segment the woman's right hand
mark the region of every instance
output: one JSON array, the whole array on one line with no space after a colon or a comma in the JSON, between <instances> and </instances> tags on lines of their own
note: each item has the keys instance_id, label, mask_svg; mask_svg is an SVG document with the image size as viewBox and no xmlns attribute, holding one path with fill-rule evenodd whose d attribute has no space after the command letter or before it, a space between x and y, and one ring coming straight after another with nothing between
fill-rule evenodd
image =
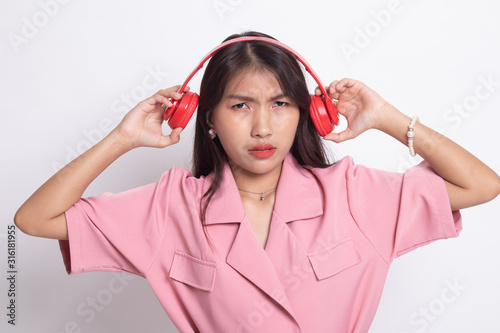
<instances>
[{"instance_id":1,"label":"woman's right hand","mask_svg":"<svg viewBox=\"0 0 500 333\"><path fill-rule=\"evenodd\" d=\"M177 92L180 86L176 86L161 90L143 101L126 114L124 118L114 130L119 134L127 150L139 147L150 147L163 148L176 143L180 140L180 133L183 128L176 128L168 135L164 135L162 131L162 126L165 109L171 106L171 99L177 100L181 98L181 94ZM186 87L184 92L189 91L189 87Z\"/></svg>"},{"instance_id":2,"label":"woman's right hand","mask_svg":"<svg viewBox=\"0 0 500 333\"><path fill-rule=\"evenodd\" d=\"M140 103L129 112L120 123L109 135L71 162L43 184L17 211L14 219L17 226L24 232L30 235L49 238L68 239L68 234L65 213L71 206L79 200L90 183L115 160L127 151L136 147L164 147L178 142L181 128L174 129L169 135L163 135L162 126L165 108L172 105L169 99L180 99L182 95L176 92L181 86L176 86L160 91ZM188 87L183 91L189 91Z\"/></svg>"}]
</instances>

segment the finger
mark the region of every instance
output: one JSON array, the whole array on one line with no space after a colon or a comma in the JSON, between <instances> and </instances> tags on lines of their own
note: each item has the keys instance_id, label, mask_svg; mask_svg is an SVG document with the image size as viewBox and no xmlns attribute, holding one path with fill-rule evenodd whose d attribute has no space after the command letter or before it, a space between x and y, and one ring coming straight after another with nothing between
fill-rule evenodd
<instances>
[{"instance_id":1,"label":"finger","mask_svg":"<svg viewBox=\"0 0 500 333\"><path fill-rule=\"evenodd\" d=\"M150 112L151 111L156 107L158 103L162 104L163 103L171 103L166 99L162 101L159 96L155 94L155 95L149 97L144 100L137 105L139 108L146 112Z\"/></svg>"},{"instance_id":2,"label":"finger","mask_svg":"<svg viewBox=\"0 0 500 333\"><path fill-rule=\"evenodd\" d=\"M315 95L319 96L322 95L322 92L319 86L318 85L315 89ZM325 86L324 89L327 93L329 95L330 95L329 92L329 87L331 86ZM338 82L337 80L336 82Z\"/></svg>"},{"instance_id":3,"label":"finger","mask_svg":"<svg viewBox=\"0 0 500 333\"><path fill-rule=\"evenodd\" d=\"M182 98L183 94L184 93L189 91L191 87L186 86L184 89L183 93L180 93L179 90L181 87L180 85L176 85L165 89L161 89L155 93L166 97L170 99L173 99L178 100Z\"/></svg>"},{"instance_id":4,"label":"finger","mask_svg":"<svg viewBox=\"0 0 500 333\"><path fill-rule=\"evenodd\" d=\"M181 87L179 86L175 86L170 88L160 90L154 95L160 95L165 97L169 99L173 99L178 100L182 98L182 94L178 92L178 89Z\"/></svg>"},{"instance_id":5,"label":"finger","mask_svg":"<svg viewBox=\"0 0 500 333\"><path fill-rule=\"evenodd\" d=\"M170 98L167 97L161 94L155 94L145 101L153 107L157 105L158 104L162 105L164 107L169 107L173 105Z\"/></svg>"},{"instance_id":6,"label":"finger","mask_svg":"<svg viewBox=\"0 0 500 333\"><path fill-rule=\"evenodd\" d=\"M156 95L151 96L139 104L139 106L143 111L147 113L154 112L159 105L161 111L163 112L168 108L172 106L173 104L170 99L163 95L159 94L154 94Z\"/></svg>"},{"instance_id":7,"label":"finger","mask_svg":"<svg viewBox=\"0 0 500 333\"><path fill-rule=\"evenodd\" d=\"M327 91L330 97L336 100L339 100L340 96L340 90L339 92L337 88L338 84L338 80L337 83L334 85L330 85L330 86Z\"/></svg>"},{"instance_id":8,"label":"finger","mask_svg":"<svg viewBox=\"0 0 500 333\"><path fill-rule=\"evenodd\" d=\"M357 82L357 81L352 79L346 78L344 78L340 80L335 87L337 92L343 92L349 88L353 87Z\"/></svg>"},{"instance_id":9,"label":"finger","mask_svg":"<svg viewBox=\"0 0 500 333\"><path fill-rule=\"evenodd\" d=\"M352 79L346 78L344 78L336 83L334 86L330 85L329 92L330 95L331 93L332 98L339 100L340 96L348 90L356 85L358 81Z\"/></svg>"},{"instance_id":10,"label":"finger","mask_svg":"<svg viewBox=\"0 0 500 333\"><path fill-rule=\"evenodd\" d=\"M345 85L346 83L345 79L341 79L343 80L337 80L331 83L328 89L328 92L331 97L338 100L340 96L346 89Z\"/></svg>"},{"instance_id":11,"label":"finger","mask_svg":"<svg viewBox=\"0 0 500 333\"><path fill-rule=\"evenodd\" d=\"M183 129L183 128L180 127L173 129L169 136L172 145L180 141L180 134Z\"/></svg>"},{"instance_id":12,"label":"finger","mask_svg":"<svg viewBox=\"0 0 500 333\"><path fill-rule=\"evenodd\" d=\"M189 86L185 86L183 91L181 93L180 91L181 85L176 85L178 86L171 87L176 89L173 91L177 94L175 95L179 95L181 96L187 92L191 91ZM177 99L181 99L179 98L174 98Z\"/></svg>"},{"instance_id":13,"label":"finger","mask_svg":"<svg viewBox=\"0 0 500 333\"><path fill-rule=\"evenodd\" d=\"M346 88L349 88L355 85L358 81L353 79L348 78L344 78L339 81L339 85Z\"/></svg>"},{"instance_id":14,"label":"finger","mask_svg":"<svg viewBox=\"0 0 500 333\"><path fill-rule=\"evenodd\" d=\"M183 128L179 127L172 130L172 132L168 135L164 135L159 139L158 146L162 148L178 143L180 140L180 134Z\"/></svg>"},{"instance_id":15,"label":"finger","mask_svg":"<svg viewBox=\"0 0 500 333\"><path fill-rule=\"evenodd\" d=\"M339 80L334 80L336 81L331 82L329 86L325 88L328 94L331 98L333 98L338 99L334 96L336 96L336 90L335 88L336 86L339 82Z\"/></svg>"},{"instance_id":16,"label":"finger","mask_svg":"<svg viewBox=\"0 0 500 333\"><path fill-rule=\"evenodd\" d=\"M333 132L328 134L323 137L325 140L329 140L338 143L355 138L357 135L348 128L348 129L345 130L339 133L333 133Z\"/></svg>"}]
</instances>

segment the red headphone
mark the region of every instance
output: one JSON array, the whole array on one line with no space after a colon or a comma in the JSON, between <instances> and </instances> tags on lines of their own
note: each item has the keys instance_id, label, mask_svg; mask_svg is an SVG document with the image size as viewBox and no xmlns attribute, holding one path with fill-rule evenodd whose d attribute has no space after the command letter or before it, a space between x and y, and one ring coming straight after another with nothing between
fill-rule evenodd
<instances>
[{"instance_id":1,"label":"red headphone","mask_svg":"<svg viewBox=\"0 0 500 333\"><path fill-rule=\"evenodd\" d=\"M324 136L332 131L339 121L338 112L336 106L328 96L324 87L313 70L310 67L306 61L292 49L286 45L274 39L264 37L248 36L231 39L221 44L208 53L194 70L188 77L178 91L180 93L184 90L189 81L203 66L206 61L210 58L219 50L229 45L239 42L256 40L266 42L277 45L292 53L297 60L301 62L317 83L322 93L322 96L310 95L310 115L316 129L321 136ZM198 105L199 98L198 94L191 92L187 92L178 100L172 100L173 105L165 111L164 119L168 121L169 126L173 129L179 127L185 128Z\"/></svg>"}]
</instances>

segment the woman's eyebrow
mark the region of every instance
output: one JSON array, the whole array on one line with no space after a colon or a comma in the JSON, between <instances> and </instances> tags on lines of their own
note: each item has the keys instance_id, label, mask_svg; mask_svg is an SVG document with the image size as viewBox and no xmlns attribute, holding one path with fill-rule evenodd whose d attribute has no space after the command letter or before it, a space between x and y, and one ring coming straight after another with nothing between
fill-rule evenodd
<instances>
[{"instance_id":1,"label":"woman's eyebrow","mask_svg":"<svg viewBox=\"0 0 500 333\"><path fill-rule=\"evenodd\" d=\"M257 102L257 99L250 96L239 94L229 94L231 95L227 95L226 98L231 99L241 100L244 101ZM280 93L276 95L269 98L269 101L273 101L285 98L289 98L288 96L283 93Z\"/></svg>"}]
</instances>

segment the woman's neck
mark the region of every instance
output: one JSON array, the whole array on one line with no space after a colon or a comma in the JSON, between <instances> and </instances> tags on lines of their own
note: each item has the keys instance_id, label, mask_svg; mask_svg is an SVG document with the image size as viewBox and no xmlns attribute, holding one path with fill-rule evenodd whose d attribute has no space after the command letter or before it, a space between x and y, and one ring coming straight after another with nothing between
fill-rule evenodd
<instances>
[{"instance_id":1,"label":"woman's neck","mask_svg":"<svg viewBox=\"0 0 500 333\"><path fill-rule=\"evenodd\" d=\"M230 164L231 170L236 184L238 189L251 192L260 193L268 191L273 189L277 187L279 180L281 172L281 168L277 168L268 173L262 174L258 174L252 173Z\"/></svg>"}]
</instances>

